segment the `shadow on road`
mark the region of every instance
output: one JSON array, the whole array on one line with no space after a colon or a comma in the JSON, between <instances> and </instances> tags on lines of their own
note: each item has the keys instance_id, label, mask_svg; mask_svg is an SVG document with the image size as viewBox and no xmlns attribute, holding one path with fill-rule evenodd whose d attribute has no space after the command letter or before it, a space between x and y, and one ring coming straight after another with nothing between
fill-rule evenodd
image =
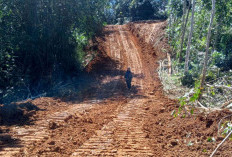
<instances>
[{"instance_id":1,"label":"shadow on road","mask_svg":"<svg viewBox=\"0 0 232 157\"><path fill-rule=\"evenodd\" d=\"M1 133L0 136L0 151L3 151L5 147L6 148L19 148L24 147L20 144L20 140L12 138L9 134L5 133ZM0 131L2 131L1 129Z\"/></svg>"},{"instance_id":2,"label":"shadow on road","mask_svg":"<svg viewBox=\"0 0 232 157\"><path fill-rule=\"evenodd\" d=\"M121 70L117 68L121 66L119 62L111 59L112 58L106 57L103 61L99 62L98 62L93 66L94 68L91 72L85 75L85 79L80 79L73 83L75 86L71 85L69 90L72 91L62 96L59 95L57 98L61 98L63 100L62 101L74 103L78 103L95 100L100 100L98 101L109 99L116 99L120 97L126 97L139 96L139 89L140 87L132 84L132 86L131 90L127 89L127 87L125 81L124 76L126 72L125 70ZM144 79L144 75L142 74L133 74L133 79Z\"/></svg>"},{"instance_id":3,"label":"shadow on road","mask_svg":"<svg viewBox=\"0 0 232 157\"><path fill-rule=\"evenodd\" d=\"M81 89L75 93L75 92L68 94L62 98L62 101L74 103L80 103L86 101L97 100L116 99L120 97L128 97L139 96L139 88L141 87L132 84L132 88L129 90L126 85L124 78L125 71L116 70L114 71L110 70L112 71L108 71L108 73L102 74L99 79L95 80L91 85ZM139 75L134 75L134 78L143 79L144 76L141 74Z\"/></svg>"},{"instance_id":4,"label":"shadow on road","mask_svg":"<svg viewBox=\"0 0 232 157\"><path fill-rule=\"evenodd\" d=\"M19 126L24 125L29 125L33 123L33 122L31 119L31 118L35 113L37 111L42 110L33 104L29 102L25 102L27 103L14 104L16 103L1 105L0 108L0 126L2 125L6 126L17 125Z\"/></svg>"}]
</instances>

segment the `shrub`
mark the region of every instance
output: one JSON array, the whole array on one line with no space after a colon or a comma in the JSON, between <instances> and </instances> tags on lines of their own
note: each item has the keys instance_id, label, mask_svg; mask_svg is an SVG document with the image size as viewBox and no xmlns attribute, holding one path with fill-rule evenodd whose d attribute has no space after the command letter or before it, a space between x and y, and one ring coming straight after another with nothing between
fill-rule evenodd
<instances>
[{"instance_id":1,"label":"shrub","mask_svg":"<svg viewBox=\"0 0 232 157\"><path fill-rule=\"evenodd\" d=\"M195 81L194 80L192 74L187 72L187 74L186 72L182 78L181 77L181 82L183 86L192 87L193 86Z\"/></svg>"}]
</instances>

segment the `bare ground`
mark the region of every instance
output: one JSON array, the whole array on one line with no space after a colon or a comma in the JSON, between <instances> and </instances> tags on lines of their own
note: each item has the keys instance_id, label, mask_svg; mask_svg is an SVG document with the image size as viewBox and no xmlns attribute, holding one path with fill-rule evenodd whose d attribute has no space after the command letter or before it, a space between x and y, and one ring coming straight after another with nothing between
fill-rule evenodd
<instances>
[{"instance_id":1,"label":"bare ground","mask_svg":"<svg viewBox=\"0 0 232 157\"><path fill-rule=\"evenodd\" d=\"M91 73L95 73L100 80L99 84L85 91L81 96L81 101L75 101L75 94L71 98L41 98L28 102L31 106L35 106L37 110L32 108L30 111L24 110L29 118L24 120L21 125L15 124L1 126L0 141L0 155L3 156L139 156L171 156L175 157L184 156L209 156L218 143L222 142L222 137L217 137L217 126L218 122L222 117L231 113L225 110L221 112L214 112L210 114L206 114L202 113L184 118L179 117L175 118L171 115L172 111L178 109L178 103L164 95L156 70L158 66L157 62L159 58L164 58L168 49L167 43L164 34L166 22L149 22L131 23L127 25L117 26L108 26L104 28L103 35L97 39L99 49L101 53L87 68ZM127 67L130 67L134 75L131 91L127 90L123 76ZM218 152L216 156L231 156L231 141L227 141ZM209 137L215 137L216 142L208 142Z\"/></svg>"}]
</instances>

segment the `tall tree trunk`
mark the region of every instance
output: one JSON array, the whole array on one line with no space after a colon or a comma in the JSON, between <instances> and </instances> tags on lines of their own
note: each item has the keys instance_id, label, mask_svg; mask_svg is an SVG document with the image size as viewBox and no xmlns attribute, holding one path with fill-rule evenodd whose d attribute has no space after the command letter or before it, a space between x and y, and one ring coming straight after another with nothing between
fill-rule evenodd
<instances>
[{"instance_id":1,"label":"tall tree trunk","mask_svg":"<svg viewBox=\"0 0 232 157\"><path fill-rule=\"evenodd\" d=\"M170 76L172 73L172 66L171 57L170 53L167 53L168 65L168 75Z\"/></svg>"},{"instance_id":2,"label":"tall tree trunk","mask_svg":"<svg viewBox=\"0 0 232 157\"><path fill-rule=\"evenodd\" d=\"M217 22L216 33L215 38L213 46L213 51L216 49L218 40L219 38L219 34L221 31L222 20L220 18L218 24Z\"/></svg>"},{"instance_id":3,"label":"tall tree trunk","mask_svg":"<svg viewBox=\"0 0 232 157\"><path fill-rule=\"evenodd\" d=\"M211 35L211 31L213 23L215 12L215 4L216 0L212 0L212 8L210 22L208 30L207 39L206 49L204 61L204 65L203 67L202 74L201 83L200 90L204 90L203 89L205 83L205 79L207 70L208 62L208 57L210 42Z\"/></svg>"},{"instance_id":4,"label":"tall tree trunk","mask_svg":"<svg viewBox=\"0 0 232 157\"><path fill-rule=\"evenodd\" d=\"M180 54L179 59L179 63L181 63L182 59L182 53L184 44L185 36L186 28L188 21L190 10L190 5L189 5L186 18L185 18L183 30L182 30L181 45L180 53L179 56Z\"/></svg>"},{"instance_id":5,"label":"tall tree trunk","mask_svg":"<svg viewBox=\"0 0 232 157\"><path fill-rule=\"evenodd\" d=\"M171 10L170 15L168 20L169 26L168 40L169 43L172 43L170 42L171 38L172 30L171 32L172 28L172 20L173 8L171 8ZM170 2L172 5L172 0Z\"/></svg>"},{"instance_id":6,"label":"tall tree trunk","mask_svg":"<svg viewBox=\"0 0 232 157\"><path fill-rule=\"evenodd\" d=\"M168 39L169 44L170 44L170 40L171 30L170 31L171 27L171 15L170 15L168 20L169 26Z\"/></svg>"},{"instance_id":7,"label":"tall tree trunk","mask_svg":"<svg viewBox=\"0 0 232 157\"><path fill-rule=\"evenodd\" d=\"M185 62L185 71L184 69L185 73L188 72L189 66L190 49L191 45L193 30L194 24L194 20L195 6L196 0L193 0L192 5L192 11L191 24L190 35L189 33L188 44L186 53Z\"/></svg>"},{"instance_id":8,"label":"tall tree trunk","mask_svg":"<svg viewBox=\"0 0 232 157\"><path fill-rule=\"evenodd\" d=\"M181 36L184 36L183 35L185 23L186 11L187 3L186 5L186 0L183 0L183 10L182 21L181 32ZM180 59L181 57L181 52L180 50L179 57ZM182 37L181 38L181 43L182 41ZM178 53L177 52L177 54L178 54Z\"/></svg>"}]
</instances>

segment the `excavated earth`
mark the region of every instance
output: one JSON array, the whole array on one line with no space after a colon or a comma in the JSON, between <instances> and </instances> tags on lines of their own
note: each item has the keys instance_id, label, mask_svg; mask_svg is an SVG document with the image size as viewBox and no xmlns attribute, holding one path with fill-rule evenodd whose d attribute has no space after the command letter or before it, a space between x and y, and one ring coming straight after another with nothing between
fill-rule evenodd
<instances>
[{"instance_id":1,"label":"excavated earth","mask_svg":"<svg viewBox=\"0 0 232 157\"><path fill-rule=\"evenodd\" d=\"M168 47L165 35L166 22L158 21L149 21L144 22L130 23L126 25L106 26L103 31L102 36L98 37L96 41L99 51L99 55L91 62L87 68L90 74L98 78L94 86L91 86L80 95L75 95L59 98L46 97L21 103L18 103L13 106L21 111L14 114L16 120L12 122L3 122L4 117L2 117L2 123L0 127L0 156L49 156L53 157L78 156L136 156L140 157L155 156L171 156L175 157L184 156L208 156L224 138L217 134L217 126L220 119L232 113L226 110L214 112L208 114L200 112L181 118L181 115L175 118L171 115L174 110L178 110L178 101L169 99L163 92L161 84L157 74L158 60L166 57ZM218 151L215 156L231 157L232 142L228 140ZM124 79L125 71L129 66L133 74L132 89L127 91ZM214 137L216 141L210 140Z\"/></svg>"}]
</instances>

